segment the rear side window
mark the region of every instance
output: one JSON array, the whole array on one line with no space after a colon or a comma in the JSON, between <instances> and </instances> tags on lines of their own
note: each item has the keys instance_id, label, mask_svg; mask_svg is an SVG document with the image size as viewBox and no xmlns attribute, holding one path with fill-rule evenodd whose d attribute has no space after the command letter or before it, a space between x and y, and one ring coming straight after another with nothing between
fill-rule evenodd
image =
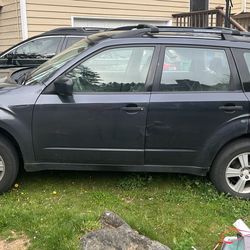
<instances>
[{"instance_id":1,"label":"rear side window","mask_svg":"<svg viewBox=\"0 0 250 250\"><path fill-rule=\"evenodd\" d=\"M217 49L195 48L171 47L165 48L165 56L163 65L162 76L160 86L160 91L226 91L230 89L231 72L230 69L226 53L224 50Z\"/></svg>"},{"instance_id":2,"label":"rear side window","mask_svg":"<svg viewBox=\"0 0 250 250\"><path fill-rule=\"evenodd\" d=\"M66 44L65 49L71 46L75 43L83 39L85 37L67 37L67 41Z\"/></svg>"},{"instance_id":3,"label":"rear side window","mask_svg":"<svg viewBox=\"0 0 250 250\"><path fill-rule=\"evenodd\" d=\"M246 52L244 52L243 57L247 67L247 71L246 69L245 73L244 87L245 91L246 91L250 92L250 51Z\"/></svg>"},{"instance_id":4,"label":"rear side window","mask_svg":"<svg viewBox=\"0 0 250 250\"><path fill-rule=\"evenodd\" d=\"M244 89L246 92L250 92L250 50L242 49L234 49L233 52L236 60L236 64L240 74L242 84L243 84Z\"/></svg>"},{"instance_id":5,"label":"rear side window","mask_svg":"<svg viewBox=\"0 0 250 250\"><path fill-rule=\"evenodd\" d=\"M249 75L250 73L250 52L244 52L244 57L248 70Z\"/></svg>"}]
</instances>

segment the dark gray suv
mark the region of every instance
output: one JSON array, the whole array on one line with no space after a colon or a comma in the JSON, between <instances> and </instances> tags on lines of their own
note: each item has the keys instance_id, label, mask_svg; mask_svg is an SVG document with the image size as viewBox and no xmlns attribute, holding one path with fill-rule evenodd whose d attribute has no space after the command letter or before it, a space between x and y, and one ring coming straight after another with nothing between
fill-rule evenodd
<instances>
[{"instance_id":1,"label":"dark gray suv","mask_svg":"<svg viewBox=\"0 0 250 250\"><path fill-rule=\"evenodd\" d=\"M250 139L249 126L250 108L249 104L250 92L250 33L242 33L235 30L221 29L200 29L161 27L139 25L135 27L124 27L90 36L43 64L30 74L19 84L2 84L0 94L0 164L0 192L7 191L13 183L22 164L27 171L36 171L50 169L117 171L169 172L203 175L210 174L211 179L219 191L243 198L250 198Z\"/></svg>"}]
</instances>

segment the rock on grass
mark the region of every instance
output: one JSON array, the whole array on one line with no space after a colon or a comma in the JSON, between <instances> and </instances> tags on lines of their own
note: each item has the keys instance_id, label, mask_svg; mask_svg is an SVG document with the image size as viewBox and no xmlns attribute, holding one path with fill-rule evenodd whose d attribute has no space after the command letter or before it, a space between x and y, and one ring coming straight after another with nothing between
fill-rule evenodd
<instances>
[{"instance_id":1,"label":"rock on grass","mask_svg":"<svg viewBox=\"0 0 250 250\"><path fill-rule=\"evenodd\" d=\"M171 250L168 247L156 241L154 241L140 234L136 231L131 228L125 221L113 212L105 212L101 217L101 223L103 228L97 231L89 233L82 238L81 239L81 249L84 250L108 250L106 249L113 250Z\"/></svg>"}]
</instances>

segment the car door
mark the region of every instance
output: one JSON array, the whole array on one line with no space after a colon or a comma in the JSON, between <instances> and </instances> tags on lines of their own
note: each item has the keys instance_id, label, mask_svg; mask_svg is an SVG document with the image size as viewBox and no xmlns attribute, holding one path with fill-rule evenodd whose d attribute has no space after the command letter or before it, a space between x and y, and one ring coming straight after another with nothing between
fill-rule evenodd
<instances>
[{"instance_id":1,"label":"car door","mask_svg":"<svg viewBox=\"0 0 250 250\"><path fill-rule=\"evenodd\" d=\"M155 82L154 90L151 97L148 116L145 160L145 164L152 165L160 165L169 166L171 171L190 172L195 171L197 166L205 168L209 168L215 151L216 153L225 142L246 132L248 124L248 101L241 89L240 81L229 49L210 47L202 47L186 46L165 46L161 54L160 65ZM211 160L204 161L205 158Z\"/></svg>"},{"instance_id":2,"label":"car door","mask_svg":"<svg viewBox=\"0 0 250 250\"><path fill-rule=\"evenodd\" d=\"M37 161L44 162L76 163L91 164L99 164L142 165L144 162L144 151L146 120L150 94L146 88L151 78L151 63L155 49L153 46L126 46L105 49L93 55L76 66L67 71L64 76L72 80L74 92L71 97L64 97L60 96L55 93L45 93L40 96L34 108L33 131L35 153Z\"/></svg>"}]
</instances>

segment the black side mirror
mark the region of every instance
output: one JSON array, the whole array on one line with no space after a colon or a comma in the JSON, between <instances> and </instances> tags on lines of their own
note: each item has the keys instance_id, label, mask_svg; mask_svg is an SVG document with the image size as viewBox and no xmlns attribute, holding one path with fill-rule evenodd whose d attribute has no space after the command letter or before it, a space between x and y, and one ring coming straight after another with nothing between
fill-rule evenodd
<instances>
[{"instance_id":1,"label":"black side mirror","mask_svg":"<svg viewBox=\"0 0 250 250\"><path fill-rule=\"evenodd\" d=\"M64 76L65 77L59 77L54 83L55 89L58 95L67 96L71 96L73 92L73 81L71 79Z\"/></svg>"}]
</instances>

